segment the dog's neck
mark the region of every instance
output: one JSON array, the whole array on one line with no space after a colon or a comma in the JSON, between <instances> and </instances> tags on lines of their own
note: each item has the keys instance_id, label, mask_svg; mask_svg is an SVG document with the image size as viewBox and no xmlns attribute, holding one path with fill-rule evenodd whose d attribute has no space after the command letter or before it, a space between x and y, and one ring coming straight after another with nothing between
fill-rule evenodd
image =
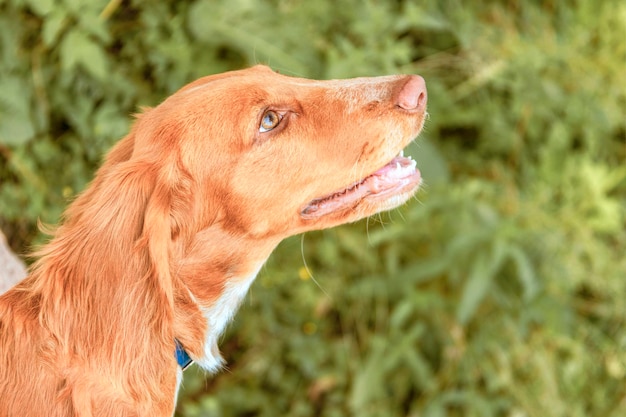
<instances>
[{"instance_id":1,"label":"dog's neck","mask_svg":"<svg viewBox=\"0 0 626 417\"><path fill-rule=\"evenodd\" d=\"M234 315L242 301L247 293L250 286L254 280L261 266L260 264L255 272L246 277L226 282L222 293L219 298L208 307L201 307L207 326L204 343L204 353L202 357L197 360L198 365L208 371L216 371L223 365L223 360L219 352L218 345L219 338Z\"/></svg>"},{"instance_id":2,"label":"dog's neck","mask_svg":"<svg viewBox=\"0 0 626 417\"><path fill-rule=\"evenodd\" d=\"M174 269L174 279L183 287L176 289L174 333L176 337L199 366L210 372L218 370L223 362L217 346L219 338L234 315L262 266L280 239L254 239L226 231L220 226L208 228L196 235L186 254Z\"/></svg>"}]
</instances>

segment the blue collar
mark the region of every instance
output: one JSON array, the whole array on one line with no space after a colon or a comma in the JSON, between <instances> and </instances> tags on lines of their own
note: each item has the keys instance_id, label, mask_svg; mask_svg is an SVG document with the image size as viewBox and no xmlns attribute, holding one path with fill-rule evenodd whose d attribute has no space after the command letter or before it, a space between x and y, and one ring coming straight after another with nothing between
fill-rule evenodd
<instances>
[{"instance_id":1,"label":"blue collar","mask_svg":"<svg viewBox=\"0 0 626 417\"><path fill-rule=\"evenodd\" d=\"M193 361L178 340L175 340L176 349L175 350L175 354L178 364L182 369L184 371L187 367L193 363Z\"/></svg>"}]
</instances>

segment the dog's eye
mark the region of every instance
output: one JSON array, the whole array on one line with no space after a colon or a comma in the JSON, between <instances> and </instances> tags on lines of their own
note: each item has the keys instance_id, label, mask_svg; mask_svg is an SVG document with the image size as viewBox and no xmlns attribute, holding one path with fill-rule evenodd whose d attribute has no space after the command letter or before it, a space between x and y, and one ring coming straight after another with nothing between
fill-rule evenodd
<instances>
[{"instance_id":1,"label":"dog's eye","mask_svg":"<svg viewBox=\"0 0 626 417\"><path fill-rule=\"evenodd\" d=\"M264 133L270 131L275 128L279 124L282 119L281 115L275 111L269 109L262 117L259 129L259 133Z\"/></svg>"}]
</instances>

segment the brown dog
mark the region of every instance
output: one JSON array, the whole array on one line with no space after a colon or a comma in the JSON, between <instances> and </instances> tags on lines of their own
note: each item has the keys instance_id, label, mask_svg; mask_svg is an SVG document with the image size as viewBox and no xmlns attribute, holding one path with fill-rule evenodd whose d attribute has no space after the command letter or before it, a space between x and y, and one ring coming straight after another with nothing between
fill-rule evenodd
<instances>
[{"instance_id":1,"label":"brown dog","mask_svg":"<svg viewBox=\"0 0 626 417\"><path fill-rule=\"evenodd\" d=\"M174 354L180 346L203 368L214 372L222 364L216 342L265 260L283 238L309 230L331 227L398 206L412 196L421 182L414 161L399 152L419 134L425 119L426 88L420 76L395 76L326 81L317 81L287 77L259 67L207 77L190 84L139 117L130 133L111 151L92 184L67 210L64 223L41 253L28 278L0 297L0 417L172 416L182 371Z\"/></svg>"}]
</instances>

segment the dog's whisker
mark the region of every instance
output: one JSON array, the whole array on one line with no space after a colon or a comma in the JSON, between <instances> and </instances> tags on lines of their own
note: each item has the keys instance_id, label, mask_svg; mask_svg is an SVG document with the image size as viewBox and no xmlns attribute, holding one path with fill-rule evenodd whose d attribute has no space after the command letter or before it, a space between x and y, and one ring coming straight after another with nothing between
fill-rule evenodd
<instances>
[{"instance_id":1,"label":"dog's whisker","mask_svg":"<svg viewBox=\"0 0 626 417\"><path fill-rule=\"evenodd\" d=\"M305 234L303 233L301 236L301 253L303 264L303 265L308 276L317 287L323 292L325 296L332 300L333 300L333 298L320 284L314 276L307 263L306 258L304 252L304 238Z\"/></svg>"}]
</instances>

